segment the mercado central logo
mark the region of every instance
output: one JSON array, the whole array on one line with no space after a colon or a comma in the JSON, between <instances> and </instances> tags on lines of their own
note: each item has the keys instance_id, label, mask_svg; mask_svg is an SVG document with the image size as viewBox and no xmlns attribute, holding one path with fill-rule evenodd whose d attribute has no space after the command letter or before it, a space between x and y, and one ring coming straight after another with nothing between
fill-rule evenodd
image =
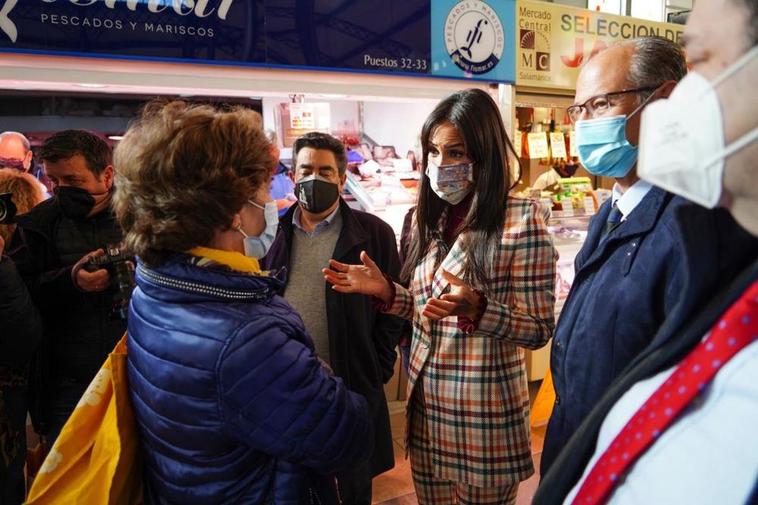
<instances>
[{"instance_id":1,"label":"mercado central logo","mask_svg":"<svg viewBox=\"0 0 758 505\"><path fill-rule=\"evenodd\" d=\"M489 72L495 68L502 57L505 43L505 34L503 25L497 13L487 3L477 0L463 0L455 5L450 11L445 22L444 32L445 46L452 61L465 72L476 75Z\"/></svg>"},{"instance_id":2,"label":"mercado central logo","mask_svg":"<svg viewBox=\"0 0 758 505\"><path fill-rule=\"evenodd\" d=\"M192 16L201 19L216 15L220 20L225 20L230 9L235 0L38 0L42 4L66 3L85 8L97 5L103 5L109 9L124 9L135 12L139 9L154 14L159 14L168 9L179 16ZM2 4L0 11L0 31L9 38L11 42L16 43L19 35L17 26L13 20L13 12L19 0L0 0ZM66 17L66 23L75 26L85 26L76 16ZM46 14L42 13L40 18L44 21L51 18L45 18ZM25 7L33 0L24 0Z\"/></svg>"},{"instance_id":3,"label":"mercado central logo","mask_svg":"<svg viewBox=\"0 0 758 505\"><path fill-rule=\"evenodd\" d=\"M683 26L650 21L528 0L518 0L517 5L517 19L518 45L516 83L523 85L573 89L581 66L590 58L613 42L647 36L659 36L680 43L683 35Z\"/></svg>"}]
</instances>

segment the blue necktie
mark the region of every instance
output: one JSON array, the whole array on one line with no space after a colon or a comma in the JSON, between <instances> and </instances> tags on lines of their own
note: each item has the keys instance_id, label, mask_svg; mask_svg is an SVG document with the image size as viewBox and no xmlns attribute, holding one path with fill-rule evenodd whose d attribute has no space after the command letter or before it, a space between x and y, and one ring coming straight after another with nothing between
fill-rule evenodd
<instances>
[{"instance_id":1,"label":"blue necktie","mask_svg":"<svg viewBox=\"0 0 758 505\"><path fill-rule=\"evenodd\" d=\"M602 238L606 236L622 222L623 214L618 208L617 204L615 202L607 218L603 232Z\"/></svg>"}]
</instances>

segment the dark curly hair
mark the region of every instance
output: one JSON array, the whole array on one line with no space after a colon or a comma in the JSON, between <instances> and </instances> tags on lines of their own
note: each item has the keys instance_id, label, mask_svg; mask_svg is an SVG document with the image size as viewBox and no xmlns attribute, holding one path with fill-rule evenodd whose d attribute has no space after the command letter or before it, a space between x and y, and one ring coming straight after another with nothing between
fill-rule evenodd
<instances>
[{"instance_id":1,"label":"dark curly hair","mask_svg":"<svg viewBox=\"0 0 758 505\"><path fill-rule=\"evenodd\" d=\"M339 174L341 176L345 174L347 166L347 156L344 144L336 138L328 134L319 132L309 132L296 139L293 146L293 153L296 166L297 155L303 148L311 148L317 150L327 150L333 153L336 161Z\"/></svg>"},{"instance_id":2,"label":"dark curly hair","mask_svg":"<svg viewBox=\"0 0 758 505\"><path fill-rule=\"evenodd\" d=\"M106 141L96 134L85 130L70 129L58 132L47 138L40 148L38 156L42 161L53 162L70 158L78 154L84 157L88 168L94 175L99 176L111 163L112 152Z\"/></svg>"},{"instance_id":3,"label":"dark curly hair","mask_svg":"<svg viewBox=\"0 0 758 505\"><path fill-rule=\"evenodd\" d=\"M209 244L218 230L229 229L234 216L260 187L270 181L270 146L261 129L262 121L258 113L243 108L221 111L206 105L192 105L179 101L168 102L151 102L144 108L141 118L131 126L115 150L116 189L113 206L124 233L126 247L146 264L154 266L161 263L174 253Z\"/></svg>"}]
</instances>

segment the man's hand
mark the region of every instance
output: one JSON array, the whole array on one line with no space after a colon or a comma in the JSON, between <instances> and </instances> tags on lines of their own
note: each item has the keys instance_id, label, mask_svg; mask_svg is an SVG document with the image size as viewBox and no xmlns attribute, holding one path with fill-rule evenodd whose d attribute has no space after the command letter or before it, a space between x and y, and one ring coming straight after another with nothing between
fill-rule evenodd
<instances>
[{"instance_id":1,"label":"man's hand","mask_svg":"<svg viewBox=\"0 0 758 505\"><path fill-rule=\"evenodd\" d=\"M392 288L376 264L364 250L359 254L363 265L350 265L339 262L333 259L329 260L330 268L321 269L326 281L332 284L332 289L341 293L358 293L377 297L386 304L392 303Z\"/></svg>"},{"instance_id":2,"label":"man's hand","mask_svg":"<svg viewBox=\"0 0 758 505\"><path fill-rule=\"evenodd\" d=\"M99 269L93 272L89 272L84 269L84 265L91 259L105 254L101 248L86 255L75 264L73 271L74 281L78 288L84 291L91 292L100 292L106 290L110 284L110 276L107 270L103 269Z\"/></svg>"},{"instance_id":3,"label":"man's hand","mask_svg":"<svg viewBox=\"0 0 758 505\"><path fill-rule=\"evenodd\" d=\"M2 257L4 250L5 244L4 240L1 235L0 238L0 257Z\"/></svg>"}]
</instances>

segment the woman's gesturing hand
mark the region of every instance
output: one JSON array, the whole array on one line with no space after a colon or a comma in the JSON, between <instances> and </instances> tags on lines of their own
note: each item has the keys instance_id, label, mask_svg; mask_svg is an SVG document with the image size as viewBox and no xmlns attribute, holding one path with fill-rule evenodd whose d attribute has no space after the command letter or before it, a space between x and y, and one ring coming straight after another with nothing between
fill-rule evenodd
<instances>
[{"instance_id":1,"label":"woman's gesturing hand","mask_svg":"<svg viewBox=\"0 0 758 505\"><path fill-rule=\"evenodd\" d=\"M422 311L422 316L426 317L433 320L439 320L451 316L465 316L471 319L476 319L479 308L480 296L461 279L443 269L442 276L450 285L450 291L439 298L430 298Z\"/></svg>"},{"instance_id":2,"label":"woman's gesturing hand","mask_svg":"<svg viewBox=\"0 0 758 505\"><path fill-rule=\"evenodd\" d=\"M333 259L330 260L330 268L323 269L325 280L331 284L333 290L343 293L358 293L377 297L386 304L392 303L392 290L388 281L374 262L365 251L362 251L360 257L363 265L350 265L339 262Z\"/></svg>"}]
</instances>

